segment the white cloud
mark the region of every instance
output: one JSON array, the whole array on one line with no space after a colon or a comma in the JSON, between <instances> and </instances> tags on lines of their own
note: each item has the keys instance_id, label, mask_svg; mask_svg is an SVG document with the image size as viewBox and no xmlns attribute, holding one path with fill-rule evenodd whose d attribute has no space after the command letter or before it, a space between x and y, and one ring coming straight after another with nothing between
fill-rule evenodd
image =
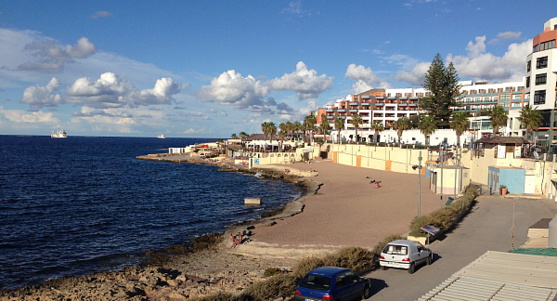
<instances>
[{"instance_id":1,"label":"white cloud","mask_svg":"<svg viewBox=\"0 0 557 301\"><path fill-rule=\"evenodd\" d=\"M203 100L211 102L217 102L223 105L232 105L242 109L246 109L263 106L263 98L268 94L269 90L267 86L250 75L244 77L233 69L228 71L224 72L216 78L212 78L210 86L202 86L199 95Z\"/></svg>"},{"instance_id":2,"label":"white cloud","mask_svg":"<svg viewBox=\"0 0 557 301\"><path fill-rule=\"evenodd\" d=\"M2 115L7 119L12 122L19 123L55 123L60 121L52 115L54 114L48 112L44 112L40 111L34 112L29 112L21 110L4 110L3 107L0 107L0 115Z\"/></svg>"},{"instance_id":3,"label":"white cloud","mask_svg":"<svg viewBox=\"0 0 557 301\"><path fill-rule=\"evenodd\" d=\"M364 92L371 89L375 87L380 87L385 88L389 86L384 79L377 76L372 69L361 65L351 64L346 69L345 77L355 81L355 82L352 86L353 93L356 94Z\"/></svg>"},{"instance_id":4,"label":"white cloud","mask_svg":"<svg viewBox=\"0 0 557 301\"><path fill-rule=\"evenodd\" d=\"M89 56L94 54L96 51L95 46L90 42L88 38L84 37L80 38L75 46L67 45L66 45L65 49L69 56L73 57L74 58L85 58Z\"/></svg>"},{"instance_id":5,"label":"white cloud","mask_svg":"<svg viewBox=\"0 0 557 301\"><path fill-rule=\"evenodd\" d=\"M522 33L520 32L502 32L497 35L497 38L494 39L489 42L490 44L494 44L498 43L502 41L509 40L513 40L518 39L521 37Z\"/></svg>"},{"instance_id":6,"label":"white cloud","mask_svg":"<svg viewBox=\"0 0 557 301\"><path fill-rule=\"evenodd\" d=\"M63 103L63 97L59 94L60 84L57 78L52 78L46 86L37 85L29 87L24 90L23 95L21 102L29 105L32 107L52 107Z\"/></svg>"},{"instance_id":7,"label":"white cloud","mask_svg":"<svg viewBox=\"0 0 557 301\"><path fill-rule=\"evenodd\" d=\"M329 77L324 74L318 76L316 71L312 69L308 69L304 62L299 61L296 66L296 71L288 74L284 74L282 77L273 79L269 82L271 87L276 90L290 90L295 91L298 95L299 100L310 99L316 98L324 91L332 87L333 77Z\"/></svg>"},{"instance_id":8,"label":"white cloud","mask_svg":"<svg viewBox=\"0 0 557 301\"><path fill-rule=\"evenodd\" d=\"M136 90L133 84L111 72L104 72L98 79L94 81L88 78L79 78L70 86L66 90L66 94L69 102L74 103L79 103L98 108L135 107L142 105L144 106L164 104L171 104L173 96L190 85L175 83L173 79L169 78L162 78L157 80L153 89Z\"/></svg>"},{"instance_id":9,"label":"white cloud","mask_svg":"<svg viewBox=\"0 0 557 301\"><path fill-rule=\"evenodd\" d=\"M406 71L402 70L397 72L396 76L395 76L397 80L407 82L413 85L420 86L424 83L425 75L429 68L430 64L429 62L422 62L414 66L410 71Z\"/></svg>"}]
</instances>

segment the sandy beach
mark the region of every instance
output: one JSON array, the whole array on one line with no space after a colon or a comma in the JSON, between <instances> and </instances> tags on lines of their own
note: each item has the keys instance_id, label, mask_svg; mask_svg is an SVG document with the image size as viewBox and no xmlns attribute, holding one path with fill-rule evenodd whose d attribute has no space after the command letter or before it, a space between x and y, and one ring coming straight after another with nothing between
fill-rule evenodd
<instances>
[{"instance_id":1,"label":"sandy beach","mask_svg":"<svg viewBox=\"0 0 557 301\"><path fill-rule=\"evenodd\" d=\"M392 234L403 234L408 232L410 223L417 214L418 202L418 174L403 174L341 165L328 161L313 161L313 164L299 163L283 166L274 166L275 169L287 168L294 172L306 172L314 170L310 177L312 180L323 184L316 194L309 193L303 200L305 206L302 213L291 217L275 220L277 223L271 227L261 227L256 229L253 238L255 243L250 247L269 245L291 255L290 249L326 249L344 246L359 246L372 249L379 241ZM440 208L440 198L429 189L426 179L422 176L421 205L422 215ZM369 182L373 180L380 181L380 188L375 184ZM273 255L280 256L280 251Z\"/></svg>"},{"instance_id":2,"label":"sandy beach","mask_svg":"<svg viewBox=\"0 0 557 301\"><path fill-rule=\"evenodd\" d=\"M327 160L318 160L310 164L304 163L270 166L260 166L266 169L270 168L282 173L289 169L288 175L302 175L321 184L316 192L311 191L300 199L304 206L302 212L290 217L274 218L274 226L258 224L253 230L252 241L231 250L227 238L214 249L193 254L186 257L178 256L161 268L152 267L143 269L134 268L67 279L32 288L25 288L12 292L0 292L0 300L55 300L70 298L89 300L141 300L146 297L156 300L167 298L182 300L219 291L236 292L263 278L265 267L291 268L299 258L331 251L344 246L359 246L371 249L388 235L408 233L410 223L417 213L418 195L418 175L389 172L339 165ZM426 214L440 207L440 199L428 187L427 181L422 176L421 203L421 213ZM371 180L381 181L379 187Z\"/></svg>"}]
</instances>

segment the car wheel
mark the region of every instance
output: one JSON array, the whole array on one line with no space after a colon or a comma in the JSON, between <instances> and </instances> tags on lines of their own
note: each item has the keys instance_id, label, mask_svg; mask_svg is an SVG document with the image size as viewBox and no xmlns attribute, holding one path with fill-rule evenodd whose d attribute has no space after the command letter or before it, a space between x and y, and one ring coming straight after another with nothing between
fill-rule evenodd
<instances>
[{"instance_id":1,"label":"car wheel","mask_svg":"<svg viewBox=\"0 0 557 301\"><path fill-rule=\"evenodd\" d=\"M381 267L383 270L387 270L389 268L387 266L383 266Z\"/></svg>"},{"instance_id":2,"label":"car wheel","mask_svg":"<svg viewBox=\"0 0 557 301\"><path fill-rule=\"evenodd\" d=\"M364 288L363 292L362 293L362 299L367 299L371 297L371 290L370 286L366 285Z\"/></svg>"},{"instance_id":3,"label":"car wheel","mask_svg":"<svg viewBox=\"0 0 557 301\"><path fill-rule=\"evenodd\" d=\"M427 265L431 265L433 261L433 253L431 253L428 257L426 261Z\"/></svg>"},{"instance_id":4,"label":"car wheel","mask_svg":"<svg viewBox=\"0 0 557 301\"><path fill-rule=\"evenodd\" d=\"M415 263L411 263L411 264L408 270L408 273L413 274L415 271Z\"/></svg>"}]
</instances>

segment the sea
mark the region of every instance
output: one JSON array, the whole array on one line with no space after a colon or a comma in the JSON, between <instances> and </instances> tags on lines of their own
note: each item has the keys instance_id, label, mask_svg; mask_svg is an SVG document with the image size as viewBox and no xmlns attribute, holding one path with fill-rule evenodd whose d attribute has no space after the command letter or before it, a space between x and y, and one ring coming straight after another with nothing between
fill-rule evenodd
<instances>
[{"instance_id":1,"label":"sea","mask_svg":"<svg viewBox=\"0 0 557 301\"><path fill-rule=\"evenodd\" d=\"M305 192L293 184L236 172L219 172L216 166L141 160L135 156L157 153L167 153L168 147L183 147L197 143L216 141L216 139L103 137L69 137L65 139L53 139L48 136L20 136L0 135L0 289L12 289L70 275L82 275L102 271L116 270L141 263L147 251L159 251L169 246L180 245L206 234L221 233L240 222L257 220L261 216L282 208ZM262 206L245 206L245 197L261 197Z\"/></svg>"}]
</instances>

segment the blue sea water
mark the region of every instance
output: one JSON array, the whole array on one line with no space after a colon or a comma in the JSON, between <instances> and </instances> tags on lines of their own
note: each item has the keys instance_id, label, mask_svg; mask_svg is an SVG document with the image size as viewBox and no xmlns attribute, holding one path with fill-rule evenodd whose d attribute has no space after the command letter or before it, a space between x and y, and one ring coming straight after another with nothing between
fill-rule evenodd
<instances>
[{"instance_id":1,"label":"blue sea water","mask_svg":"<svg viewBox=\"0 0 557 301\"><path fill-rule=\"evenodd\" d=\"M135 156L167 152L167 147L182 147L212 139L173 138L69 137L65 139L52 139L47 136L0 136L0 248L0 289L14 288L68 275L79 275L106 270L112 270L137 263L143 259L144 252L179 244L204 234L222 232L235 223L259 218L261 214L283 206L303 193L298 187L278 180L261 179L241 173L218 172L218 167L201 165L139 160ZM262 207L244 206L244 197L262 197L264 201Z\"/></svg>"}]
</instances>

